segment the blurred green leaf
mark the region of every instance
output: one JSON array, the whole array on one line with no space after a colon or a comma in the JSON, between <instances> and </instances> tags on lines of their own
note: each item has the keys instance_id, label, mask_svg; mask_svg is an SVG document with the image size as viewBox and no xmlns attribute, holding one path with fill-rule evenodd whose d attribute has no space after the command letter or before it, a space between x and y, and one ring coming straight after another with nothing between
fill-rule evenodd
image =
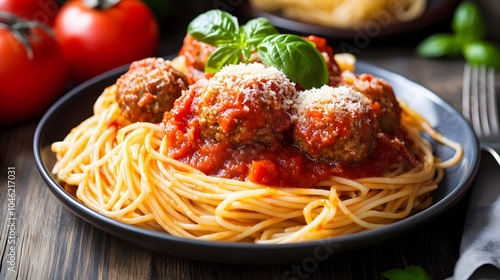
<instances>
[{"instance_id":1,"label":"blurred green leaf","mask_svg":"<svg viewBox=\"0 0 500 280\"><path fill-rule=\"evenodd\" d=\"M486 34L486 25L479 9L473 2L465 1L460 4L455 11L452 20L451 27L454 33L461 34L465 38L471 41L483 39Z\"/></svg>"},{"instance_id":2,"label":"blurred green leaf","mask_svg":"<svg viewBox=\"0 0 500 280\"><path fill-rule=\"evenodd\" d=\"M395 269L389 270L383 273L384 277L390 280L432 280L432 278L422 267L418 266L410 266L403 269Z\"/></svg>"},{"instance_id":3,"label":"blurred green leaf","mask_svg":"<svg viewBox=\"0 0 500 280\"><path fill-rule=\"evenodd\" d=\"M492 43L484 41L476 41L465 44L463 48L463 54L466 60L471 64L482 64L495 67L496 69L500 69L500 47Z\"/></svg>"},{"instance_id":4,"label":"blurred green leaf","mask_svg":"<svg viewBox=\"0 0 500 280\"><path fill-rule=\"evenodd\" d=\"M417 54L423 57L432 57L451 56L455 56L460 54L461 49L461 45L458 41L458 37L452 34L444 33L438 33L430 36L421 42L417 47Z\"/></svg>"}]
</instances>

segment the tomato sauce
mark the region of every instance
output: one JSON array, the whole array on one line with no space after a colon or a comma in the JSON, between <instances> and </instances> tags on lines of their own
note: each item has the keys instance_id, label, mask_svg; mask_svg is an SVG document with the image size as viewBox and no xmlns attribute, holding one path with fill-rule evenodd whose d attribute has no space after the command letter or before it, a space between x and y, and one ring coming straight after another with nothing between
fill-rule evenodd
<instances>
[{"instance_id":1,"label":"tomato sauce","mask_svg":"<svg viewBox=\"0 0 500 280\"><path fill-rule=\"evenodd\" d=\"M381 176L392 163L403 162L410 167L419 161L409 148L409 142L402 131L391 139L386 136L377 138L377 143L375 151L371 156L362 162L350 165L342 164L333 161L312 159L304 152L292 143L289 135L285 134L285 140L280 142L276 141L269 145L257 144L236 147L230 144L204 138L201 134L194 106L195 90L189 94L185 94L175 102L182 104L176 104L170 112L165 113L163 124L168 146L168 155L177 160L188 164L198 169L208 175L245 181L271 186L290 187L312 187L334 175L349 178L358 178L372 176Z\"/></svg>"},{"instance_id":2,"label":"tomato sauce","mask_svg":"<svg viewBox=\"0 0 500 280\"><path fill-rule=\"evenodd\" d=\"M237 145L204 138L198 121L197 110L196 89L187 91L179 98L171 111L165 113L162 123L166 136L169 157L188 164L208 175L245 181L271 186L308 188L316 186L320 182L326 180L332 176L339 176L352 179L375 176L382 176L392 164L400 162L406 165L410 168L421 162L420 158L411 151L411 143L403 131L399 130L386 134L377 134L375 151L367 158L360 163L350 164L345 164L325 159L315 159L309 156L297 146L292 144L291 131L285 132L282 140L264 144L254 142ZM185 56L189 82L193 83L203 77L210 78L203 71L206 62L214 47L197 41L189 35L185 37L180 54ZM341 82L340 70L333 56L333 51L325 39L315 36L307 36L306 39L314 43L320 52L324 53L329 73L329 85L335 86ZM372 108L379 119L382 115L378 99L374 98ZM260 127L259 117L257 113L254 120L245 120L248 127ZM379 86L380 80L373 85L377 90L381 90L379 97L387 99L386 88ZM313 137L314 131L306 131L307 138L316 141L330 141L326 138ZM223 126L227 123L233 123L233 115L229 114L218 125ZM349 131L348 127L340 127L340 131ZM394 94L389 91L390 98ZM395 111L396 116L401 112Z\"/></svg>"}]
</instances>

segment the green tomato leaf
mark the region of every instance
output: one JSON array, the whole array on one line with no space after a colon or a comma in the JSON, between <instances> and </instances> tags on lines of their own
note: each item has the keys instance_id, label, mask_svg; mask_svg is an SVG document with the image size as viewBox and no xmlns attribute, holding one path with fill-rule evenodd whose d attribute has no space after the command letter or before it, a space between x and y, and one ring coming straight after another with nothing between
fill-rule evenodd
<instances>
[{"instance_id":1,"label":"green tomato leaf","mask_svg":"<svg viewBox=\"0 0 500 280\"><path fill-rule=\"evenodd\" d=\"M239 37L239 27L237 18L226 12L219 10L211 10L197 16L196 18L192 20L188 26L187 33L194 37L196 40L215 46L235 43L235 39Z\"/></svg>"},{"instance_id":2,"label":"green tomato leaf","mask_svg":"<svg viewBox=\"0 0 500 280\"><path fill-rule=\"evenodd\" d=\"M283 72L293 81L307 89L315 87L320 87L328 82L328 72L325 61L321 54L315 47L300 36L288 34L278 34L267 36L257 48L259 56L264 64L275 67Z\"/></svg>"},{"instance_id":3,"label":"green tomato leaf","mask_svg":"<svg viewBox=\"0 0 500 280\"><path fill-rule=\"evenodd\" d=\"M237 45L224 45L219 47L212 52L207 61L205 67L205 72L210 73L215 73L223 67L227 65L234 64L241 62L241 48Z\"/></svg>"},{"instance_id":4,"label":"green tomato leaf","mask_svg":"<svg viewBox=\"0 0 500 280\"><path fill-rule=\"evenodd\" d=\"M262 18L256 18L251 20L246 23L242 30L243 53L246 58L249 58L252 52L256 50L257 46L262 42L264 38L270 35L279 34L278 30L266 19L261 17Z\"/></svg>"},{"instance_id":5,"label":"green tomato leaf","mask_svg":"<svg viewBox=\"0 0 500 280\"><path fill-rule=\"evenodd\" d=\"M461 42L458 37L452 34L444 33L440 33L429 36L425 39L418 45L416 50L418 55L422 57L430 57L453 56L459 55L461 50Z\"/></svg>"},{"instance_id":6,"label":"green tomato leaf","mask_svg":"<svg viewBox=\"0 0 500 280\"><path fill-rule=\"evenodd\" d=\"M492 66L496 68L496 69L500 69L500 46L488 42L482 41L474 41L476 42L471 42L464 45L463 50L463 55L469 63L474 65L483 64L487 66Z\"/></svg>"},{"instance_id":7,"label":"green tomato leaf","mask_svg":"<svg viewBox=\"0 0 500 280\"><path fill-rule=\"evenodd\" d=\"M403 269L395 269L389 270L383 273L384 277L390 280L432 280L432 278L422 267L418 266L410 266Z\"/></svg>"},{"instance_id":8,"label":"green tomato leaf","mask_svg":"<svg viewBox=\"0 0 500 280\"><path fill-rule=\"evenodd\" d=\"M479 9L475 4L469 1L465 1L460 4L455 11L452 20L451 28L455 33L460 34L465 38L471 41L476 40L483 39L486 34L486 25Z\"/></svg>"}]
</instances>

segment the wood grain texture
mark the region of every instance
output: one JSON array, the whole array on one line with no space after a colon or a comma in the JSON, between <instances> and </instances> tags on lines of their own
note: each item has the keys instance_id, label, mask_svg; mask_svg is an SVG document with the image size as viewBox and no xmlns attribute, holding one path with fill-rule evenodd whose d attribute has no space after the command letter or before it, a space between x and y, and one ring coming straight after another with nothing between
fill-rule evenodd
<instances>
[{"instance_id":1,"label":"wood grain texture","mask_svg":"<svg viewBox=\"0 0 500 280\"><path fill-rule=\"evenodd\" d=\"M0 173L0 279L212 279L383 279L382 271L413 265L423 266L436 279L443 279L452 275L458 253L467 200L467 196L450 211L411 232L406 232L387 242L336 256L315 265L304 263L274 266L230 265L187 260L145 249L114 237L90 225L70 212L47 188L35 165L32 149L33 134L37 124L36 120L30 123L3 128L0 137L1 166ZM430 89L459 109L460 97L463 63L461 59L431 60L415 57L414 45L393 39L370 44L357 55L359 59L397 73ZM15 217L16 263L14 272L9 270L9 249L7 174L8 167L15 167L16 173L15 183L16 197ZM164 35L160 56L170 54L179 44L169 44L182 39L183 34Z\"/></svg>"}]
</instances>

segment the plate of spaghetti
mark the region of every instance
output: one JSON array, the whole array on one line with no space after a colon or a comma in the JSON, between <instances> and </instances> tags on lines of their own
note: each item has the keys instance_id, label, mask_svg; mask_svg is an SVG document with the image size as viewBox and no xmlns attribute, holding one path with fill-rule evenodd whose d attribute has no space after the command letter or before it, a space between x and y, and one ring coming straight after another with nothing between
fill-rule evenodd
<instances>
[{"instance_id":1,"label":"plate of spaghetti","mask_svg":"<svg viewBox=\"0 0 500 280\"><path fill-rule=\"evenodd\" d=\"M263 0L249 0L236 7L238 13L250 17L262 16L267 18L275 25L281 29L306 35L311 34L338 39L351 39L366 36L371 38L391 36L413 31L429 26L440 21L451 15L460 1L456 0L382 0L372 1L368 0L320 1L288 0L269 1Z\"/></svg>"},{"instance_id":2,"label":"plate of spaghetti","mask_svg":"<svg viewBox=\"0 0 500 280\"><path fill-rule=\"evenodd\" d=\"M36 164L50 189L72 212L93 225L118 237L148 248L177 256L206 261L271 264L295 262L316 254L330 255L387 239L419 225L450 208L465 194L478 169L478 144L468 124L455 109L430 91L394 73L360 62L346 54L334 54L323 38L276 33L267 20L260 19L240 27L229 14L214 10L201 15L190 24L182 48L174 56L145 58L104 74L78 86L54 104L42 118L35 132L34 149ZM249 41L238 49L228 40L230 31L238 42ZM224 26L223 39L214 35L220 26ZM246 34L243 40L236 34Z\"/></svg>"}]
</instances>

